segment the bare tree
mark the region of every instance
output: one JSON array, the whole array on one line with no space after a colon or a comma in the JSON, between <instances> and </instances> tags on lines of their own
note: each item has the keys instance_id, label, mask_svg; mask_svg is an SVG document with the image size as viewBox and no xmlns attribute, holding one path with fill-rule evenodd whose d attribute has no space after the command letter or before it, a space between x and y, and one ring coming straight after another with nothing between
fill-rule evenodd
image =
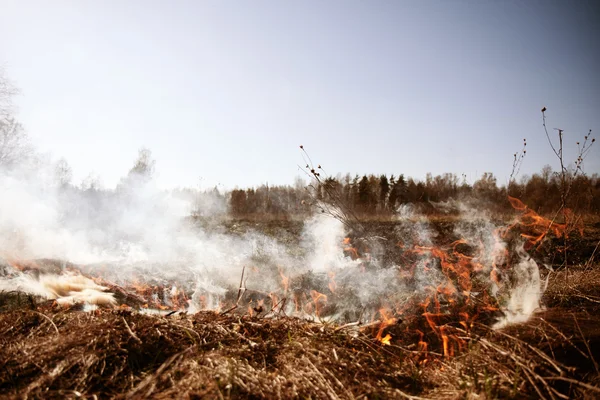
<instances>
[{"instance_id":1,"label":"bare tree","mask_svg":"<svg viewBox=\"0 0 600 400\"><path fill-rule=\"evenodd\" d=\"M1 66L0 68L0 120L3 120L9 117L12 113L13 108L12 99L18 92L14 85L5 77L4 70Z\"/></svg>"},{"instance_id":2,"label":"bare tree","mask_svg":"<svg viewBox=\"0 0 600 400\"><path fill-rule=\"evenodd\" d=\"M31 156L33 150L28 137L21 124L11 117L0 118L0 168L11 168Z\"/></svg>"},{"instance_id":3,"label":"bare tree","mask_svg":"<svg viewBox=\"0 0 600 400\"><path fill-rule=\"evenodd\" d=\"M4 75L4 71L0 66L0 168L10 168L14 166L31 155L32 149L29 139L22 126L12 115L13 109L12 98L18 91L14 86Z\"/></svg>"},{"instance_id":4,"label":"bare tree","mask_svg":"<svg viewBox=\"0 0 600 400\"><path fill-rule=\"evenodd\" d=\"M60 186L58 187L64 188L70 185L73 177L72 169L68 163L63 157L55 165L55 182Z\"/></svg>"},{"instance_id":5,"label":"bare tree","mask_svg":"<svg viewBox=\"0 0 600 400\"><path fill-rule=\"evenodd\" d=\"M130 190L140 186L142 186L151 181L153 177L155 165L156 161L152 158L152 154L150 150L146 148L142 148L138 150L138 155L132 167L126 176L122 178L118 186L120 190Z\"/></svg>"},{"instance_id":6,"label":"bare tree","mask_svg":"<svg viewBox=\"0 0 600 400\"><path fill-rule=\"evenodd\" d=\"M146 148L141 148L138 152L138 156L133 166L129 172L129 175L135 175L147 178L151 178L154 172L155 162L152 158L152 154L150 150Z\"/></svg>"}]
</instances>

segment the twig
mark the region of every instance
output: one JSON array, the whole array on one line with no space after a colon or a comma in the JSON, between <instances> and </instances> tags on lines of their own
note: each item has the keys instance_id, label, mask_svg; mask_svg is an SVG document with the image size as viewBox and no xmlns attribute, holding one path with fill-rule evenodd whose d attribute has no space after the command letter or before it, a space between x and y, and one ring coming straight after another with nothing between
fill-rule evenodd
<instances>
[{"instance_id":1,"label":"twig","mask_svg":"<svg viewBox=\"0 0 600 400\"><path fill-rule=\"evenodd\" d=\"M538 318L550 327L566 341L583 356L588 359L588 356L580 349L563 333L551 324L542 318Z\"/></svg>"},{"instance_id":2,"label":"twig","mask_svg":"<svg viewBox=\"0 0 600 400\"><path fill-rule=\"evenodd\" d=\"M158 368L154 374L149 375L132 390L126 395L126 398L129 399L134 397L140 392L145 389L149 385L151 385L149 389L146 392L144 397L149 397L153 391L155 387L155 383L158 377L171 365L176 361L181 358L184 354L191 351L195 346L192 346L170 357Z\"/></svg>"},{"instance_id":3,"label":"twig","mask_svg":"<svg viewBox=\"0 0 600 400\"><path fill-rule=\"evenodd\" d=\"M51 324L54 328L58 336L59 335L60 335L59 331L57 327L53 321L49 317L42 313L36 311L32 311L35 313L42 316L43 317L51 323Z\"/></svg>"},{"instance_id":4,"label":"twig","mask_svg":"<svg viewBox=\"0 0 600 400\"><path fill-rule=\"evenodd\" d=\"M221 312L220 315L224 315L238 308L240 299L245 291L243 287L243 280L245 272L245 266L244 264L242 271L238 292L235 304L230 308Z\"/></svg>"},{"instance_id":5,"label":"twig","mask_svg":"<svg viewBox=\"0 0 600 400\"><path fill-rule=\"evenodd\" d=\"M420 397L407 394L396 388L394 392L400 396L400 397L405 398L411 400L429 400L428 398Z\"/></svg>"},{"instance_id":6,"label":"twig","mask_svg":"<svg viewBox=\"0 0 600 400\"><path fill-rule=\"evenodd\" d=\"M591 267L593 260L598 249L600 245L600 240L599 240L594 249L590 257L586 263L586 268L585 266L584 272L586 272L589 267Z\"/></svg>"},{"instance_id":7,"label":"twig","mask_svg":"<svg viewBox=\"0 0 600 400\"><path fill-rule=\"evenodd\" d=\"M334 332L336 332L340 330L356 326L360 325L360 321L354 321L356 322L347 323L343 325L339 326L334 329ZM377 321L377 323L380 323L380 321Z\"/></svg>"},{"instance_id":8,"label":"twig","mask_svg":"<svg viewBox=\"0 0 600 400\"><path fill-rule=\"evenodd\" d=\"M122 319L128 332L131 336L134 339L139 343L141 344L142 342L141 340L131 329L124 317L122 317Z\"/></svg>"},{"instance_id":9,"label":"twig","mask_svg":"<svg viewBox=\"0 0 600 400\"><path fill-rule=\"evenodd\" d=\"M585 388L600 393L600 388L577 380L561 376L551 376L549 377L545 377L542 379L553 380L559 380L571 383Z\"/></svg>"},{"instance_id":10,"label":"twig","mask_svg":"<svg viewBox=\"0 0 600 400\"><path fill-rule=\"evenodd\" d=\"M588 351L590 357L594 366L596 373L598 374L600 373L598 364L594 358L590 348L588 342L583 334L583 333L578 322L576 317L573 313L573 318L580 334L585 345Z\"/></svg>"}]
</instances>

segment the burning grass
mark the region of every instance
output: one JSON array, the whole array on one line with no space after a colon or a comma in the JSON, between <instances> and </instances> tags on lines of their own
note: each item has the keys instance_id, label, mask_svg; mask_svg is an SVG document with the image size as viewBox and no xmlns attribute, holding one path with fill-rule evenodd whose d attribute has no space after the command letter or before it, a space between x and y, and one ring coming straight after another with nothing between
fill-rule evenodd
<instances>
[{"instance_id":1,"label":"burning grass","mask_svg":"<svg viewBox=\"0 0 600 400\"><path fill-rule=\"evenodd\" d=\"M278 316L264 318L209 312L163 316L116 309L101 309L85 313L75 307L65 308L49 301L39 302L27 296L5 293L2 298L3 311L0 315L0 395L7 398L148 398L474 398L595 398L600 392L598 366L594 357L600 349L600 319L578 309L551 309L537 313L525 324L497 331L477 322L467 330L459 324L440 325L447 335L464 344L452 357L443 355L443 343L435 332L425 330L418 318L402 320L391 318L364 325L352 324L338 325ZM394 339L385 345L377 337L391 335ZM587 270L584 276L598 276L597 270ZM550 285L559 285L560 277Z\"/></svg>"},{"instance_id":2,"label":"burning grass","mask_svg":"<svg viewBox=\"0 0 600 400\"><path fill-rule=\"evenodd\" d=\"M600 269L592 267L593 254L581 268L570 273L539 272L539 263L549 236L571 242L580 240L583 233L540 217L514 198L512 204L523 213L519 220L507 227L499 227L480 217L435 233L432 225L401 221L395 230L403 240L393 240L375 235L367 237L330 235L315 242L333 250L334 258L320 257L314 265L344 263L318 272L283 267L267 254L257 253L248 259L255 265L242 268L238 287L198 281L196 288L184 284L194 278L183 268L170 278L159 274L135 274L114 284L102 271L119 271L118 265L88 266L62 263L58 260L8 261L4 267L5 289L17 284L50 300L14 291L0 294L0 394L10 398L114 397L119 398L399 398L582 398L599 396L600 371L594 355L600 351L600 319L594 315L599 303ZM392 263L377 261L377 254L386 254L383 243L394 247ZM549 285L542 300L544 273ZM299 258L295 262L309 262L311 258Z\"/></svg>"}]
</instances>

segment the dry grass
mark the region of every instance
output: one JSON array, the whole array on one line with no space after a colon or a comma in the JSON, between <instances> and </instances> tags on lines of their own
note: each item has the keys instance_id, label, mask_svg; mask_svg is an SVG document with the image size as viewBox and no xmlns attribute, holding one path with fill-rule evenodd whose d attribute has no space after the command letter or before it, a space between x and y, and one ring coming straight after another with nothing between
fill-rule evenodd
<instances>
[{"instance_id":1,"label":"dry grass","mask_svg":"<svg viewBox=\"0 0 600 400\"><path fill-rule=\"evenodd\" d=\"M426 351L419 347L415 324L418 318L406 320L385 329L393 336L392 345L383 345L374 339L373 327L337 326L284 317L258 318L204 312L193 315L155 316L120 310L99 310L91 313L56 308L47 303L33 305L28 299L0 313L0 396L7 398L181 398L444 398L596 398L600 395L598 367L594 356L600 351L600 318L586 313L584 304L568 309L550 309L536 315L526 324L495 332L484 325L473 325L469 330L449 324L445 331L465 344L454 357L442 357L441 345L433 333L424 334L430 348ZM580 293L589 296L600 273L597 269L589 269L578 276L581 284L568 288L560 287L561 277L551 281L547 296L561 295L575 303Z\"/></svg>"}]
</instances>

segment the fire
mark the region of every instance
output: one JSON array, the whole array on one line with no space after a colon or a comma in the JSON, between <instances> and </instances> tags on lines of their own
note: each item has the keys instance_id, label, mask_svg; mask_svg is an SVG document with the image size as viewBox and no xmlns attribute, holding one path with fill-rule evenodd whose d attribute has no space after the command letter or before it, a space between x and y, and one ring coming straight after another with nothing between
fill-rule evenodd
<instances>
[{"instance_id":1,"label":"fire","mask_svg":"<svg viewBox=\"0 0 600 400\"><path fill-rule=\"evenodd\" d=\"M386 336L381 339L380 338L380 342L384 345L390 345L391 338L392 338L390 334L387 334Z\"/></svg>"},{"instance_id":2,"label":"fire","mask_svg":"<svg viewBox=\"0 0 600 400\"><path fill-rule=\"evenodd\" d=\"M442 351L444 357L452 357L466 346L464 335L472 332L476 320L482 320L486 312L491 313L498 311L500 303L495 294L507 288L511 282L510 257L504 241L511 229L520 227L519 235L526 240L529 247L539 245L549 233L561 238L568 233L569 224L575 221L569 212L565 211L565 223L560 224L540 216L516 198L509 197L512 206L523 213L519 222L508 227L491 232L493 239L489 241L462 238L439 245L414 246L399 242L397 246L401 251L403 264L397 276L402 283L408 282L407 287L418 278L417 273L433 279L418 283L418 289L407 302L402 296L386 298L384 302L376 300L376 306L370 305L366 312L368 324L377 341L384 345L390 345L398 331L388 328L399 323L399 314L411 313L406 332L419 336L416 348L425 354L430 349L437 354ZM251 317L275 314L275 309L297 315L322 317L333 301L339 299L350 286L345 279L348 275L331 271L318 276L318 286L304 287L296 279L290 291L291 274L280 266L269 276L263 278L270 286L253 292L251 301L238 294L237 300L215 294L211 291L197 292L192 296L184 284L155 280L140 276L132 280L122 288L126 294L135 293L141 300L136 303L155 309L170 310L187 309L191 296L198 309L215 308L215 304L226 300L229 305L239 306L238 312L246 312ZM354 260L361 259L363 266L368 264L369 256L364 244L360 241L358 246L363 254L353 244L351 238L347 237L342 242L343 253ZM11 261L12 266L21 271L35 267L35 262ZM94 285L104 287L102 278L95 277ZM245 293L245 278L243 272L240 293ZM252 271L260 276L261 271L254 266ZM314 289L326 292L325 285L330 289L326 295ZM390 269L390 277L397 271ZM381 304L387 305L377 310Z\"/></svg>"},{"instance_id":3,"label":"fire","mask_svg":"<svg viewBox=\"0 0 600 400\"><path fill-rule=\"evenodd\" d=\"M528 233L521 233L521 237L527 240L525 248L527 250L537 246L539 247L546 236L551 232L556 238L567 237L570 231L574 229L579 230L579 234L583 236L583 227L582 220L575 217L570 209L563 209L562 212L565 223L559 223L543 217L528 207L520 200L508 195L508 199L514 209L523 211L519 221L508 228L519 226L526 229Z\"/></svg>"},{"instance_id":4,"label":"fire","mask_svg":"<svg viewBox=\"0 0 600 400\"><path fill-rule=\"evenodd\" d=\"M284 293L287 293L289 288L289 278L284 275L282 270L280 268L279 273L281 277L281 282L283 287Z\"/></svg>"},{"instance_id":5,"label":"fire","mask_svg":"<svg viewBox=\"0 0 600 400\"><path fill-rule=\"evenodd\" d=\"M311 290L310 293L315 309L315 314L318 318L319 317L323 314L322 313L324 307L327 302L327 296L314 290Z\"/></svg>"},{"instance_id":6,"label":"fire","mask_svg":"<svg viewBox=\"0 0 600 400\"><path fill-rule=\"evenodd\" d=\"M470 292L472 288L471 276L472 272L483 269L480 263L474 259L474 257L465 255L458 250L458 246L462 244L468 244L463 238L452 243L447 248L416 246L413 251L418 254L429 254L440 261L442 272L452 281L456 281L463 292Z\"/></svg>"},{"instance_id":7,"label":"fire","mask_svg":"<svg viewBox=\"0 0 600 400\"><path fill-rule=\"evenodd\" d=\"M359 255L358 250L354 247L353 247L351 243L351 239L349 237L345 237L343 241L343 245L345 246L343 250L345 255L349 255L350 256L352 260L356 260L361 257L359 257Z\"/></svg>"},{"instance_id":8,"label":"fire","mask_svg":"<svg viewBox=\"0 0 600 400\"><path fill-rule=\"evenodd\" d=\"M396 318L392 317L390 311L384 308L378 310L381 317L381 321L378 332L375 339L379 341L383 344L389 345L392 337L389 333L383 338L383 333L385 329L389 326L396 324L397 320Z\"/></svg>"},{"instance_id":9,"label":"fire","mask_svg":"<svg viewBox=\"0 0 600 400\"><path fill-rule=\"evenodd\" d=\"M445 330L444 327L441 327L440 330L440 334L442 339L443 345L443 353L445 357L449 357L450 355L448 348L448 336L449 335L445 334Z\"/></svg>"},{"instance_id":10,"label":"fire","mask_svg":"<svg viewBox=\"0 0 600 400\"><path fill-rule=\"evenodd\" d=\"M186 308L189 300L185 292L177 287L178 286L173 285L170 292L170 296L171 308L174 310L181 310Z\"/></svg>"}]
</instances>

